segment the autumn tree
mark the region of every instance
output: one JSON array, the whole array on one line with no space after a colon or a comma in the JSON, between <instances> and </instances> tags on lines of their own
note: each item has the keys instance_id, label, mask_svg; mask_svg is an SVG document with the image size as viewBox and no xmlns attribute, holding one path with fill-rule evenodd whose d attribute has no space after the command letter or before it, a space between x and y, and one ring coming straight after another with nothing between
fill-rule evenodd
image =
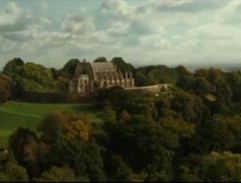
<instances>
[{"instance_id":1,"label":"autumn tree","mask_svg":"<svg viewBox=\"0 0 241 183\"><path fill-rule=\"evenodd\" d=\"M23 128L19 128L10 136L9 141L9 146L12 151L14 155L14 156L19 163L21 165L26 168L27 172L30 177L39 176L41 172L47 165L46 163L47 155L49 148L47 144L39 140L36 134L35 133L28 129Z\"/></svg>"},{"instance_id":2,"label":"autumn tree","mask_svg":"<svg viewBox=\"0 0 241 183\"><path fill-rule=\"evenodd\" d=\"M2 77L0 77L0 103L6 102L8 100L10 96L10 92L8 87L8 83L7 83L6 79L5 79Z\"/></svg>"},{"instance_id":3,"label":"autumn tree","mask_svg":"<svg viewBox=\"0 0 241 183\"><path fill-rule=\"evenodd\" d=\"M41 139L50 145L50 150L48 156L48 160L51 165L60 166L66 165L72 169L73 169L76 175L93 181L101 181L105 180L105 176L104 171L102 155L102 149L95 141L92 137L91 129L93 129L86 120L69 112L61 111L53 111L47 115L40 125L38 130L43 134Z\"/></svg>"}]
</instances>

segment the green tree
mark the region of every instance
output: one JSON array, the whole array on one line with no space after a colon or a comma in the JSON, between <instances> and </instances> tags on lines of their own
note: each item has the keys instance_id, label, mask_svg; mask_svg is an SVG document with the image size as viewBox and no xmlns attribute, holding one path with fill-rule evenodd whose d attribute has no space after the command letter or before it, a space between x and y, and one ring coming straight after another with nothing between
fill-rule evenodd
<instances>
[{"instance_id":1,"label":"green tree","mask_svg":"<svg viewBox=\"0 0 241 183\"><path fill-rule=\"evenodd\" d=\"M25 168L19 165L15 158L14 157L11 151L9 151L7 155L6 153L6 157L4 161L2 159L0 162L0 181L3 182L17 182L28 181L29 179L29 177Z\"/></svg>"},{"instance_id":2,"label":"green tree","mask_svg":"<svg viewBox=\"0 0 241 183\"><path fill-rule=\"evenodd\" d=\"M208 119L210 117L205 107L201 98L196 95L190 93L184 92L177 92L171 102L171 109L175 110L177 112L181 113L184 120L188 122L193 122L199 125L204 119L204 117Z\"/></svg>"},{"instance_id":3,"label":"green tree","mask_svg":"<svg viewBox=\"0 0 241 183\"><path fill-rule=\"evenodd\" d=\"M21 86L24 91L54 91L55 89L55 83L53 79L51 70L41 65L32 63L27 63L19 67L15 70L15 79Z\"/></svg>"},{"instance_id":4,"label":"green tree","mask_svg":"<svg viewBox=\"0 0 241 183\"><path fill-rule=\"evenodd\" d=\"M184 65L180 65L175 68L175 69L178 73L180 76L190 76L193 74L189 71L188 70Z\"/></svg>"},{"instance_id":5,"label":"green tree","mask_svg":"<svg viewBox=\"0 0 241 183\"><path fill-rule=\"evenodd\" d=\"M132 72L134 71L134 67L129 63L126 63L123 59L122 57L115 57L113 58L112 58L111 62L115 64L119 70L120 70L125 73L126 72Z\"/></svg>"},{"instance_id":6,"label":"green tree","mask_svg":"<svg viewBox=\"0 0 241 183\"><path fill-rule=\"evenodd\" d=\"M151 66L141 67L135 70L135 78L136 84L137 86L141 86L152 85L162 83L169 83L175 85L178 80L178 74L175 69L169 68L163 65L160 65L156 66Z\"/></svg>"},{"instance_id":7,"label":"green tree","mask_svg":"<svg viewBox=\"0 0 241 183\"><path fill-rule=\"evenodd\" d=\"M5 74L9 76L15 76L16 69L20 66L24 65L24 61L20 58L15 58L9 61L8 62L4 67L3 70L3 74Z\"/></svg>"},{"instance_id":8,"label":"green tree","mask_svg":"<svg viewBox=\"0 0 241 183\"><path fill-rule=\"evenodd\" d=\"M209 70L207 69L202 68L197 70L196 70L194 75L196 76L194 77L202 77L206 79L208 79L209 75Z\"/></svg>"},{"instance_id":9,"label":"green tree","mask_svg":"<svg viewBox=\"0 0 241 183\"><path fill-rule=\"evenodd\" d=\"M186 122L182 119L175 119L168 117L170 118L161 118L159 122L160 122L161 126L165 129L173 132L173 133L178 135L180 139L185 138L191 138L195 133L195 124Z\"/></svg>"},{"instance_id":10,"label":"green tree","mask_svg":"<svg viewBox=\"0 0 241 183\"><path fill-rule=\"evenodd\" d=\"M107 62L107 59L104 57L99 57L95 59L94 62Z\"/></svg>"},{"instance_id":11,"label":"green tree","mask_svg":"<svg viewBox=\"0 0 241 183\"><path fill-rule=\"evenodd\" d=\"M115 123L116 121L116 113L112 108L111 106L105 106L104 109L100 115L101 118L107 123Z\"/></svg>"},{"instance_id":12,"label":"green tree","mask_svg":"<svg viewBox=\"0 0 241 183\"><path fill-rule=\"evenodd\" d=\"M78 60L80 59L70 59L64 66L60 71L62 74L68 78L72 78L74 74L76 67L80 61Z\"/></svg>"},{"instance_id":13,"label":"green tree","mask_svg":"<svg viewBox=\"0 0 241 183\"><path fill-rule=\"evenodd\" d=\"M210 145L210 150L216 151L220 151L229 150L235 145L236 141L234 134L230 129L227 123L220 122L219 120L215 120L209 124L208 127L209 127L206 132L207 138L207 140Z\"/></svg>"},{"instance_id":14,"label":"green tree","mask_svg":"<svg viewBox=\"0 0 241 183\"><path fill-rule=\"evenodd\" d=\"M51 165L60 166L66 165L75 171L75 175L94 181L101 181L105 180L105 176L104 171L102 155L102 148L97 144L95 142L92 137L93 133L91 132L93 127L90 127L84 119L69 112L61 111L54 111L49 113L42 122L39 127L39 131L42 132L42 139L50 145L50 148L48 156L48 160Z\"/></svg>"},{"instance_id":15,"label":"green tree","mask_svg":"<svg viewBox=\"0 0 241 183\"><path fill-rule=\"evenodd\" d=\"M195 90L200 94L202 94L203 95L212 93L212 87L210 83L209 84L208 80L203 77L198 77L195 79L194 90Z\"/></svg>"},{"instance_id":16,"label":"green tree","mask_svg":"<svg viewBox=\"0 0 241 183\"><path fill-rule=\"evenodd\" d=\"M219 153L215 152L211 152L210 154L204 155L192 155L187 158L183 165L181 165L179 171L178 170L179 176L177 181L191 181L212 182L236 182L240 181L241 177L241 158L240 154L233 154L229 152L223 152Z\"/></svg>"},{"instance_id":17,"label":"green tree","mask_svg":"<svg viewBox=\"0 0 241 183\"><path fill-rule=\"evenodd\" d=\"M34 180L38 182L75 182L79 181L74 172L70 168L64 167L59 167L53 166L48 170L43 172L39 178L35 178Z\"/></svg>"},{"instance_id":18,"label":"green tree","mask_svg":"<svg viewBox=\"0 0 241 183\"><path fill-rule=\"evenodd\" d=\"M241 94L240 96L241 90L241 73L239 72L230 72L232 73L228 73L226 74L227 80L228 84L229 82L230 87L232 90L232 101L237 102L239 102L241 99Z\"/></svg>"},{"instance_id":19,"label":"green tree","mask_svg":"<svg viewBox=\"0 0 241 183\"><path fill-rule=\"evenodd\" d=\"M127 120L120 123L117 123L108 128L107 128L110 135L112 151L116 154L120 154L127 162L133 170L139 172L143 171L147 172L149 177L158 172L166 173L168 178L170 178L170 171L173 154L173 150L178 146L178 140L177 136L170 131L164 130L159 123L155 122L150 119L145 119L145 117L141 115L132 115L130 119Z\"/></svg>"}]
</instances>

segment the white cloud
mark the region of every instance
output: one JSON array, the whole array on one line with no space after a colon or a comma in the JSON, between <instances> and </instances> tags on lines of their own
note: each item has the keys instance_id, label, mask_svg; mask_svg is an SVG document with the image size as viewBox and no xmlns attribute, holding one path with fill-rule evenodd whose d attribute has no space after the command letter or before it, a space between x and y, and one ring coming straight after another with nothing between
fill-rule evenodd
<instances>
[{"instance_id":1,"label":"white cloud","mask_svg":"<svg viewBox=\"0 0 241 183\"><path fill-rule=\"evenodd\" d=\"M141 64L165 64L184 63L223 62L230 59L237 60L241 57L238 52L241 48L241 25L239 21L241 17L238 13L241 1L228 1L224 0L217 5L217 1L198 0L180 0L176 1L172 0L148 1L140 5L139 1L110 0L104 1L102 5L96 8L96 12L92 14L89 13L88 7L75 7L77 9L59 17L63 21L59 23L50 16L50 5L47 1L41 5L45 12L40 16L34 18L34 12L28 12L29 10L22 9L15 3L8 3L6 7L0 11L0 42L6 46L0 48L1 58L21 57L28 60L37 60L43 64L61 67L65 62L71 58L77 58L90 60L100 56L104 56L110 59L116 56L120 56L136 65Z\"/></svg>"},{"instance_id":2,"label":"white cloud","mask_svg":"<svg viewBox=\"0 0 241 183\"><path fill-rule=\"evenodd\" d=\"M112 22L111 27L106 31L112 35L117 36L126 35L130 29L130 24L127 23L122 21L114 21L116 22Z\"/></svg>"},{"instance_id":3,"label":"white cloud","mask_svg":"<svg viewBox=\"0 0 241 183\"><path fill-rule=\"evenodd\" d=\"M87 17L87 16L85 13L85 9L81 9L79 12L67 14L61 26L61 30L64 32L68 32L76 34L87 34L93 32L95 29L95 25L91 19Z\"/></svg>"},{"instance_id":4,"label":"white cloud","mask_svg":"<svg viewBox=\"0 0 241 183\"><path fill-rule=\"evenodd\" d=\"M100 13L106 15L104 14L118 16L118 17L121 16L127 16L125 15L129 16L134 11L135 11L134 7L130 6L127 2L122 0L123 1L117 0L108 0L104 1L100 9Z\"/></svg>"},{"instance_id":5,"label":"white cloud","mask_svg":"<svg viewBox=\"0 0 241 183\"><path fill-rule=\"evenodd\" d=\"M170 42L166 39L160 35L158 34L154 34L152 35L144 36L139 38L139 41L140 45L141 45L147 48L148 47L150 49L165 49L169 47L170 46Z\"/></svg>"},{"instance_id":6,"label":"white cloud","mask_svg":"<svg viewBox=\"0 0 241 183\"><path fill-rule=\"evenodd\" d=\"M221 7L225 6L228 2L228 0L211 0L213 1L207 0L161 0L159 1L153 1L152 4L154 10L161 12L166 12L173 11L191 13L196 13L204 11L208 11L218 9Z\"/></svg>"},{"instance_id":7,"label":"white cloud","mask_svg":"<svg viewBox=\"0 0 241 183\"><path fill-rule=\"evenodd\" d=\"M6 32L22 30L26 28L26 26L30 24L31 22L31 14L28 12L24 11L19 7L18 7L16 3L12 2L9 2L5 8L0 14L0 32Z\"/></svg>"}]
</instances>

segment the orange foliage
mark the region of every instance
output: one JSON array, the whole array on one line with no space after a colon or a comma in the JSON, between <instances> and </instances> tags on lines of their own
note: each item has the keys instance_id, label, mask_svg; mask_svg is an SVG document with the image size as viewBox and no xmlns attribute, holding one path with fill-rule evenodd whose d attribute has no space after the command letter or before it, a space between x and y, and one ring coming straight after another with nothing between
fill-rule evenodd
<instances>
[{"instance_id":1,"label":"orange foliage","mask_svg":"<svg viewBox=\"0 0 241 183\"><path fill-rule=\"evenodd\" d=\"M66 138L67 137L68 139L77 138L78 138L84 141L87 141L88 140L90 135L89 134L89 128L85 121L84 121L80 119L77 120L72 122L67 126Z\"/></svg>"}]
</instances>

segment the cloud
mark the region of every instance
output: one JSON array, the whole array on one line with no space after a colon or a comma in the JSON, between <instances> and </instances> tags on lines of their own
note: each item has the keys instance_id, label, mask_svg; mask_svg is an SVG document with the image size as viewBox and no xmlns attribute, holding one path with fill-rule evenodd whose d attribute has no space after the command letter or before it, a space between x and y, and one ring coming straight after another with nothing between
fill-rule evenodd
<instances>
[{"instance_id":1,"label":"cloud","mask_svg":"<svg viewBox=\"0 0 241 183\"><path fill-rule=\"evenodd\" d=\"M51 11L51 3L42 3L43 10L41 15L36 17L35 12L30 12L28 8L21 9L16 3L8 3L6 7L0 12L0 42L5 46L0 48L0 52L3 58L21 57L24 59L37 61L43 64L59 67L63 65L71 58L85 58L90 61L99 56L104 56L110 59L116 56L121 56L127 61L133 64L163 64L168 65L176 63L183 63L224 62L229 59L238 60L240 56L236 53L241 49L240 35L241 25L238 21L241 17L238 12L240 7L241 1L230 1L184 0L135 1L107 0L94 10L90 11L87 7L72 7L71 12L64 14L55 14L58 9ZM57 16L63 21L59 22L55 19ZM11 25L11 29L6 28Z\"/></svg>"},{"instance_id":2,"label":"cloud","mask_svg":"<svg viewBox=\"0 0 241 183\"><path fill-rule=\"evenodd\" d=\"M105 0L99 10L100 14L107 15L112 15L120 17L120 16L124 16L132 14L133 11L135 11L134 7L130 6L126 1L112 0Z\"/></svg>"},{"instance_id":3,"label":"cloud","mask_svg":"<svg viewBox=\"0 0 241 183\"><path fill-rule=\"evenodd\" d=\"M126 35L128 32L130 28L130 24L127 23L122 21L116 21L112 22L112 23L110 27L110 28L106 31L112 35L117 36Z\"/></svg>"},{"instance_id":4,"label":"cloud","mask_svg":"<svg viewBox=\"0 0 241 183\"><path fill-rule=\"evenodd\" d=\"M87 34L94 31L95 29L95 25L91 19L87 17L86 12L85 14L85 9L81 9L80 11L75 13L71 13L67 14L61 26L61 31L66 32L68 32L76 34Z\"/></svg>"},{"instance_id":5,"label":"cloud","mask_svg":"<svg viewBox=\"0 0 241 183\"><path fill-rule=\"evenodd\" d=\"M230 1L226 0L221 0L223 1L217 0L211 0L213 1L207 0L161 0L159 1L153 1L152 5L155 10L159 12L170 12L168 11L191 13L195 13L206 11L214 10L224 6L225 5Z\"/></svg>"},{"instance_id":6,"label":"cloud","mask_svg":"<svg viewBox=\"0 0 241 183\"><path fill-rule=\"evenodd\" d=\"M139 38L139 44L145 46L143 47L148 47L153 49L157 48L158 49L165 49L169 47L170 46L170 42L165 38L159 34L155 34L151 35L145 36Z\"/></svg>"},{"instance_id":7,"label":"cloud","mask_svg":"<svg viewBox=\"0 0 241 183\"><path fill-rule=\"evenodd\" d=\"M12 2L8 2L7 6L3 10L0 14L0 32L10 32L22 30L26 28L30 23L31 25L31 14L28 12L24 11L19 7L18 7L16 3Z\"/></svg>"}]
</instances>

